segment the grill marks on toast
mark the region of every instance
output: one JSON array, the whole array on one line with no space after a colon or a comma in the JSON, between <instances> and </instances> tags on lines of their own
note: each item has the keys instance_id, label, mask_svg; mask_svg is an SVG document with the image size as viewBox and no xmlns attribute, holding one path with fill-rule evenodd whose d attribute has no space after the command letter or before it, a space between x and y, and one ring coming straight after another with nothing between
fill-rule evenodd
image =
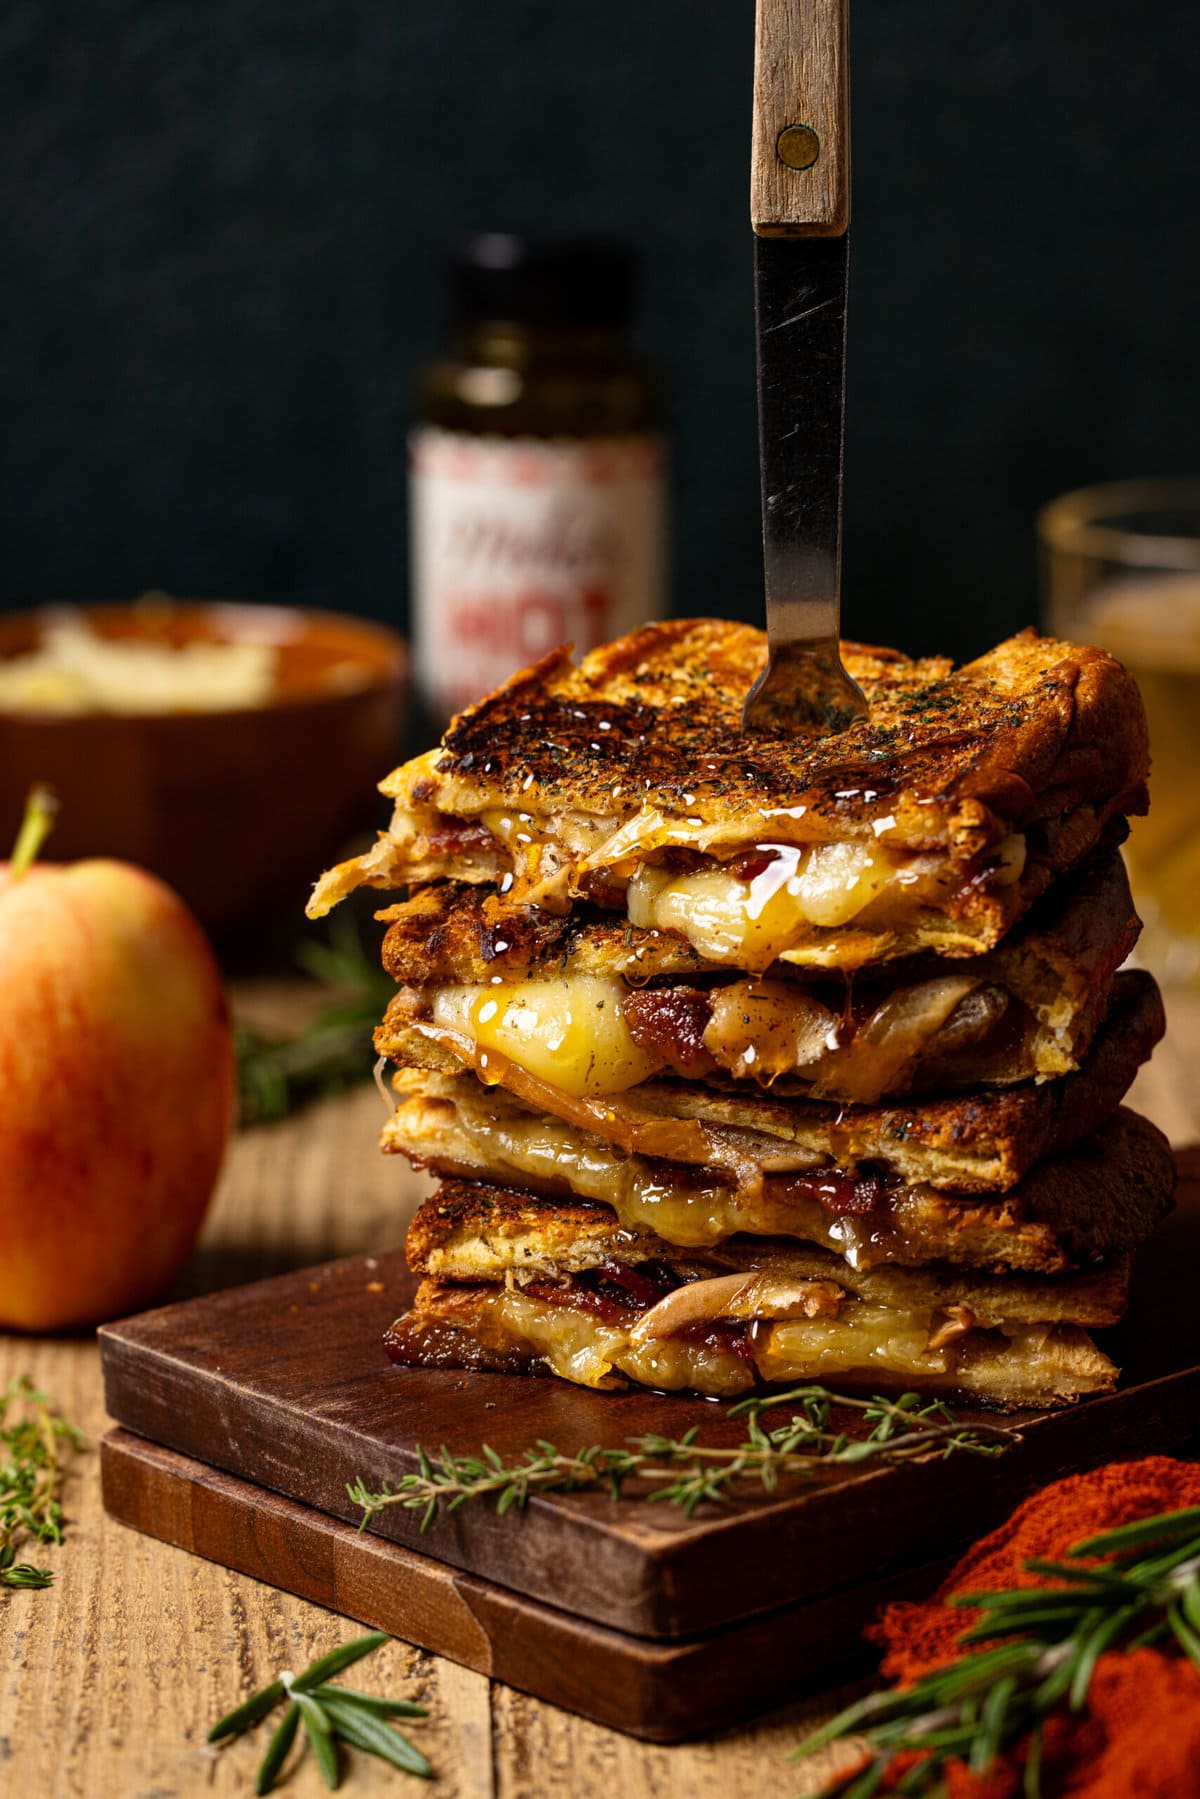
<instances>
[{"instance_id":1,"label":"grill marks on toast","mask_svg":"<svg viewBox=\"0 0 1200 1799\"><path fill-rule=\"evenodd\" d=\"M933 915L895 942L887 930L831 932L831 962L863 963L930 947L970 956L993 944L1059 873L1095 847L1108 819L1144 809L1148 749L1142 705L1132 678L1108 654L1023 632L957 672L945 658L914 662L894 651L845 644L843 658L871 701L871 715L834 739L741 736L741 701L765 658L765 637L751 627L709 619L652 625L573 664L564 650L542 660L455 720L442 747L396 770L380 785L396 802L392 826L370 852L323 875L309 908L317 917L360 884L392 889L425 880L456 879L508 887L507 914L530 898L561 912L580 896L620 910L628 868L671 844L722 857L771 839L797 844L865 840L892 851L940 853L965 882L950 895L940 930ZM1015 831L1029 836L1028 868L1010 889L988 887L987 854ZM489 814L521 820L528 853L494 835L488 848Z\"/></svg>"},{"instance_id":2,"label":"grill marks on toast","mask_svg":"<svg viewBox=\"0 0 1200 1799\"><path fill-rule=\"evenodd\" d=\"M1148 764L1144 719L1133 680L1108 654L1024 632L956 671L946 658L913 661L895 651L847 643L842 649L847 668L869 698L871 714L837 737L814 740L782 735L746 739L739 730L743 697L765 662L765 634L751 627L713 620L684 620L650 626L587 656L577 669L558 651L465 713L452 726L432 774L411 791L411 800L454 812L488 803L626 819L646 806L720 823L737 809L806 807L805 837L867 836L885 815L897 820L887 839L920 849L949 845L970 856L1017 828L1091 802L1122 813L1139 808Z\"/></svg>"}]
</instances>

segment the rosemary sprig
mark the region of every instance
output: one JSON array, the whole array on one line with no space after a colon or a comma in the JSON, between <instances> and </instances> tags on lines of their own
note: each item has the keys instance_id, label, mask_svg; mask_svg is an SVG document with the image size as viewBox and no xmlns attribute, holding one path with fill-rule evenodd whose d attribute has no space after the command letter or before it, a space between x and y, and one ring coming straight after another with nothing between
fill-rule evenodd
<instances>
[{"instance_id":1,"label":"rosemary sprig","mask_svg":"<svg viewBox=\"0 0 1200 1799\"><path fill-rule=\"evenodd\" d=\"M26 1377L13 1378L0 1394L0 1587L43 1589L53 1584L53 1571L15 1560L18 1548L26 1541L54 1545L62 1541L62 1511L59 1497L63 1472L61 1448L64 1443L73 1449L83 1448L85 1440L81 1431L51 1410L51 1400ZM15 1405L20 1413L11 1423L8 1414Z\"/></svg>"},{"instance_id":2,"label":"rosemary sprig","mask_svg":"<svg viewBox=\"0 0 1200 1799\"><path fill-rule=\"evenodd\" d=\"M1083 1710L1098 1659L1108 1650L1172 1641L1200 1671L1200 1507L1147 1518L1074 1544L1063 1562L1029 1559L1024 1568L1055 1584L953 1595L948 1603L979 1609L984 1617L959 1640L966 1645L988 1644L898 1690L872 1694L843 1711L804 1742L793 1758L806 1757L843 1736L865 1734L870 1759L824 1788L822 1799L865 1799L879 1790L897 1754L916 1750L923 1758L905 1772L896 1791L929 1796L943 1791L948 1762L962 1760L977 1774L985 1774L999 1755L1023 1745L1025 1799L1040 1799L1043 1725L1054 1712Z\"/></svg>"},{"instance_id":3,"label":"rosemary sprig","mask_svg":"<svg viewBox=\"0 0 1200 1799\"><path fill-rule=\"evenodd\" d=\"M471 1499L494 1496L497 1513L524 1506L531 1493L602 1488L619 1500L631 1479L646 1484L638 1496L679 1506L689 1518L701 1503L726 1503L753 1484L772 1494L783 1476L812 1474L816 1468L876 1461L901 1462L935 1454L998 1455L1017 1440L1015 1432L995 1425L962 1425L942 1403L925 1404L912 1392L896 1400L838 1395L819 1385L805 1385L777 1395L756 1395L731 1407L728 1415L746 1418L746 1439L732 1448L701 1444L697 1426L678 1438L649 1434L629 1439L626 1447L595 1445L567 1454L543 1439L510 1464L486 1444L477 1456L455 1456L445 1447L435 1454L418 1448L418 1470L372 1493L360 1477L346 1488L351 1501L365 1511L361 1529L388 1506L420 1511L423 1534L442 1505L449 1514ZM871 1427L866 1437L854 1437L831 1421L835 1409L856 1410ZM764 1412L782 1406L798 1407L786 1423L767 1429L761 1420Z\"/></svg>"},{"instance_id":4,"label":"rosemary sprig","mask_svg":"<svg viewBox=\"0 0 1200 1799\"><path fill-rule=\"evenodd\" d=\"M336 992L338 997L319 1011L305 1029L288 1038L264 1032L240 1020L235 1029L239 1077L239 1116L242 1126L275 1121L289 1114L307 1099L332 1093L370 1076L375 1060L370 1033L395 992L394 983L366 954L352 918L339 916L331 926L328 943L307 943L296 949L296 961L314 980Z\"/></svg>"},{"instance_id":5,"label":"rosemary sprig","mask_svg":"<svg viewBox=\"0 0 1200 1799\"><path fill-rule=\"evenodd\" d=\"M208 1743L227 1743L258 1725L282 1703L287 1707L271 1738L256 1775L255 1794L268 1794L278 1779L301 1724L322 1777L331 1790L339 1786L342 1772L339 1742L358 1748L411 1775L429 1779L433 1771L427 1759L389 1721L398 1717L424 1718L427 1709L409 1701L390 1699L334 1684L332 1678L391 1639L386 1632L373 1632L342 1645L314 1662L297 1676L287 1669L216 1723L208 1732Z\"/></svg>"}]
</instances>

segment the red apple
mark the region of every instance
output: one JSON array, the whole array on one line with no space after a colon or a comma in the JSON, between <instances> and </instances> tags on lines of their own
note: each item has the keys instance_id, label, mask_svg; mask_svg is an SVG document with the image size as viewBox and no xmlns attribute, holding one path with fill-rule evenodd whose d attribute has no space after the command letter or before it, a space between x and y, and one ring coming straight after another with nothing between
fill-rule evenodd
<instances>
[{"instance_id":1,"label":"red apple","mask_svg":"<svg viewBox=\"0 0 1200 1799\"><path fill-rule=\"evenodd\" d=\"M235 1074L231 1031L219 969L205 935L179 898L159 880L130 864L88 859L69 865L36 864L16 875L0 863L0 1326L43 1332L94 1323L137 1308L160 1295L192 1252L219 1170L234 1114Z\"/></svg>"}]
</instances>

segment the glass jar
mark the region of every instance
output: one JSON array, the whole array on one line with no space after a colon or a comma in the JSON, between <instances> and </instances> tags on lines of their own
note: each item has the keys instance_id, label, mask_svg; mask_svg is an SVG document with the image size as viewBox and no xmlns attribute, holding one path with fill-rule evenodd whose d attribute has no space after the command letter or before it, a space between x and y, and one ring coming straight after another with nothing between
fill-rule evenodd
<instances>
[{"instance_id":1,"label":"glass jar","mask_svg":"<svg viewBox=\"0 0 1200 1799\"><path fill-rule=\"evenodd\" d=\"M627 245L605 241L548 242L489 232L463 241L448 262L455 330L450 348L423 373L410 449L412 619L417 683L428 721L435 726L553 648L571 642L579 654L662 614L666 605L665 457L653 378L626 338L633 311L636 260Z\"/></svg>"},{"instance_id":2,"label":"glass jar","mask_svg":"<svg viewBox=\"0 0 1200 1799\"><path fill-rule=\"evenodd\" d=\"M1043 603L1049 629L1057 635L1104 646L1136 676L1147 713L1152 763L1150 815L1134 819L1125 852L1135 899L1145 926L1137 957L1167 984L1200 988L1200 789L1195 776L1200 757L1200 478L1186 477L1117 482L1066 494L1042 509L1038 523Z\"/></svg>"}]
</instances>

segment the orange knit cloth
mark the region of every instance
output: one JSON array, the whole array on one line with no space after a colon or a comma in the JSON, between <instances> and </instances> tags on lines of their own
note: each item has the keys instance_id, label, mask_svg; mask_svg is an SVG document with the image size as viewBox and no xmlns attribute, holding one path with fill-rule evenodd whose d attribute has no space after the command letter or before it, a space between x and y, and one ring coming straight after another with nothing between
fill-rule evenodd
<instances>
[{"instance_id":1,"label":"orange knit cloth","mask_svg":"<svg viewBox=\"0 0 1200 1799\"><path fill-rule=\"evenodd\" d=\"M978 1620L979 1613L943 1603L953 1593L1050 1584L1022 1566L1028 1558L1062 1560L1073 1543L1140 1518L1200 1504L1200 1465L1157 1456L1068 1477L1031 1497L1002 1526L967 1552L929 1601L889 1605L868 1634L885 1649L881 1672L903 1685L965 1653L957 1640ZM1200 1673L1181 1654L1144 1649L1105 1654L1097 1665L1085 1711L1077 1716L1061 1715L1046 1724L1042 1792L1068 1799L1200 1799ZM949 1799L1019 1799L1022 1761L1014 1757L1003 1761L984 1779L955 1764L949 1769ZM896 1760L892 1773L897 1776L915 1758L908 1756Z\"/></svg>"}]
</instances>

